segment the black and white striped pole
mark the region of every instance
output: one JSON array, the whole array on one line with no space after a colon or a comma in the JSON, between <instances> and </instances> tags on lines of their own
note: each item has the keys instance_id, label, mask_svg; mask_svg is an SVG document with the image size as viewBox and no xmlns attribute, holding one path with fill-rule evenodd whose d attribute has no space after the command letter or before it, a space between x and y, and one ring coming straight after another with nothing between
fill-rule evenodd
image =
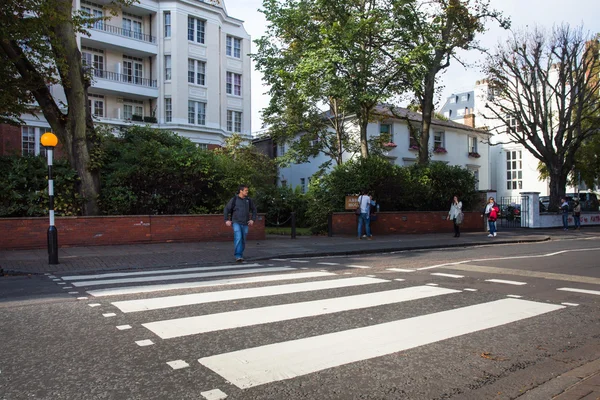
<instances>
[{"instance_id":1,"label":"black and white striped pole","mask_svg":"<svg viewBox=\"0 0 600 400\"><path fill-rule=\"evenodd\" d=\"M49 226L47 234L49 261L51 265L59 264L58 257L58 237L57 230L55 226L54 205L54 183L52 174L53 154L54 147L59 143L56 135L50 132L46 132L41 136L40 141L43 146L47 148L48 176L49 213Z\"/></svg>"}]
</instances>

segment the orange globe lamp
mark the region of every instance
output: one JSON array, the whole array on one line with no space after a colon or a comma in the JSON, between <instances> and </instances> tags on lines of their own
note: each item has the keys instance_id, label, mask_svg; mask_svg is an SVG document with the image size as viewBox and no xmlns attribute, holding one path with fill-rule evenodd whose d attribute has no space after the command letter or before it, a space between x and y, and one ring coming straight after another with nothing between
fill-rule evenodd
<instances>
[{"instance_id":1,"label":"orange globe lamp","mask_svg":"<svg viewBox=\"0 0 600 400\"><path fill-rule=\"evenodd\" d=\"M55 147L58 143L58 139L56 135L50 132L46 132L41 136L40 141L43 146L48 147Z\"/></svg>"}]
</instances>

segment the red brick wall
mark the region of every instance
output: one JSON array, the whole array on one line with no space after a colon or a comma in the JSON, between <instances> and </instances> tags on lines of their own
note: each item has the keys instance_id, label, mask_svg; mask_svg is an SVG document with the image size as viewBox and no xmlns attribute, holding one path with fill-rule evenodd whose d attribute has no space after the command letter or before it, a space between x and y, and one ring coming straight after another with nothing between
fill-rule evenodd
<instances>
[{"instance_id":1,"label":"red brick wall","mask_svg":"<svg viewBox=\"0 0 600 400\"><path fill-rule=\"evenodd\" d=\"M377 214L377 220L370 223L372 235L405 234L414 233L418 234L431 233L449 233L453 232L453 222L445 219L449 212L381 212ZM357 216L353 213L334 213L332 217L333 235L357 235ZM461 231L483 231L485 226L480 212L465 212L463 224L461 226Z\"/></svg>"},{"instance_id":2,"label":"red brick wall","mask_svg":"<svg viewBox=\"0 0 600 400\"><path fill-rule=\"evenodd\" d=\"M21 128L17 126L14 126L6 124L0 124L0 155L6 155L21 154Z\"/></svg>"},{"instance_id":3,"label":"red brick wall","mask_svg":"<svg viewBox=\"0 0 600 400\"><path fill-rule=\"evenodd\" d=\"M59 247L87 246L100 245L177 242L233 241L233 233L231 228L226 226L221 215L176 215L172 216L117 216L95 217L57 217L55 223L58 233ZM0 250L28 249L47 248L47 233L49 222L48 218L8 218L0 220ZM248 237L252 240L265 240L264 215L260 214L254 226L250 228Z\"/></svg>"}]
</instances>

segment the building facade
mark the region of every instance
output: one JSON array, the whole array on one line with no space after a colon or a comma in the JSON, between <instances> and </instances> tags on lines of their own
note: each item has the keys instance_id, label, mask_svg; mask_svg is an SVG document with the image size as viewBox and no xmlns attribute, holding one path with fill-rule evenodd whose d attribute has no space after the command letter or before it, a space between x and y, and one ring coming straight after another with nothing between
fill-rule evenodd
<instances>
[{"instance_id":1,"label":"building facade","mask_svg":"<svg viewBox=\"0 0 600 400\"><path fill-rule=\"evenodd\" d=\"M229 16L223 0L169 1L142 0L122 9L108 20L91 21L88 27L89 35L78 35L78 41L82 58L94 81L88 91L88 101L95 121L117 127L135 124L149 124L154 128L170 130L193 141L203 148L212 148L223 144L225 139L235 133L251 138L250 37L244 28L243 21ZM50 127L41 115L22 115L25 125L20 128L21 139L19 145L21 154L40 154L39 137ZM107 0L74 0L73 8L94 18L110 16ZM4 145L3 155L15 151L14 129L5 128L0 134L5 131L10 133L10 145ZM64 92L59 85L50 89L57 102L65 100Z\"/></svg>"},{"instance_id":2,"label":"building facade","mask_svg":"<svg viewBox=\"0 0 600 400\"><path fill-rule=\"evenodd\" d=\"M488 133L457 122L432 119L429 144L431 160L464 167L471 171L477 179L477 190L486 190L490 185ZM421 121L421 115L403 108L394 107L395 115L390 112L388 106L380 106L376 109L374 121L369 123L367 129L367 135L368 139L376 138L383 134L391 138L390 146L386 148L384 155L393 165L408 166L416 163L418 159L417 144L413 142L409 132L409 122L415 127L420 127ZM311 177L320 170L320 166L331 159L325 155L320 153L308 162L300 164L294 164L279 170L279 185L299 186L303 192L307 191ZM273 146L275 156L282 156L289 148L289 144L276 142ZM358 125L350 122L348 131L358 140ZM345 161L360 156L355 153L346 153L343 157ZM269 147L264 143L264 139L257 139L261 146Z\"/></svg>"}]
</instances>

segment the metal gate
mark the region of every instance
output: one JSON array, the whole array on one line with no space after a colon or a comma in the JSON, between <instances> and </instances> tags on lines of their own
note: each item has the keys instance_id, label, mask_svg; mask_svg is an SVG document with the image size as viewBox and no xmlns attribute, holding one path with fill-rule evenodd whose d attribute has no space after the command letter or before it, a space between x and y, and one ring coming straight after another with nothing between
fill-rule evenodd
<instances>
[{"instance_id":1,"label":"metal gate","mask_svg":"<svg viewBox=\"0 0 600 400\"><path fill-rule=\"evenodd\" d=\"M512 197L501 197L498 204L500 211L499 226L505 228L513 228L528 227L530 207L529 202L529 198L526 196L516 196Z\"/></svg>"}]
</instances>

